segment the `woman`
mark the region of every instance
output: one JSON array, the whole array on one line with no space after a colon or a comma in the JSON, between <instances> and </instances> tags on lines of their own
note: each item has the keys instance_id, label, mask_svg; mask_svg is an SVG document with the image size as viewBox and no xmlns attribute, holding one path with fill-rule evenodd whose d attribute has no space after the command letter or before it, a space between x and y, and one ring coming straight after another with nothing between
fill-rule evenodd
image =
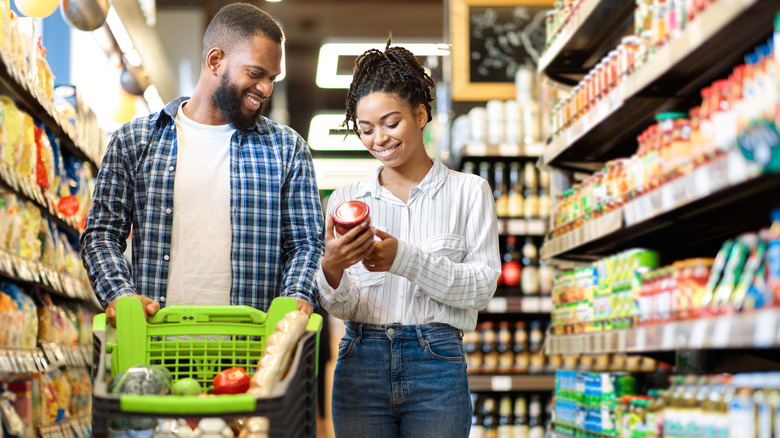
<instances>
[{"instance_id":1,"label":"woman","mask_svg":"<svg viewBox=\"0 0 780 438\"><path fill-rule=\"evenodd\" d=\"M318 277L320 304L334 316L347 321L346 334L340 343L333 390L333 418L336 437L468 437L471 409L462 340L462 331L475 329L478 311L485 308L495 291L499 270L498 238L493 198L488 183L479 177L449 170L439 161L428 156L423 141L423 129L431 119L431 91L435 84L411 52L401 47L390 47L390 38L384 52L372 48L356 60L353 80L347 95L346 124L382 164L372 176L334 191L329 202L328 213L345 200L360 200L369 206L371 218L341 236L334 235L334 222L329 213L325 235L326 247Z\"/></svg>"}]
</instances>

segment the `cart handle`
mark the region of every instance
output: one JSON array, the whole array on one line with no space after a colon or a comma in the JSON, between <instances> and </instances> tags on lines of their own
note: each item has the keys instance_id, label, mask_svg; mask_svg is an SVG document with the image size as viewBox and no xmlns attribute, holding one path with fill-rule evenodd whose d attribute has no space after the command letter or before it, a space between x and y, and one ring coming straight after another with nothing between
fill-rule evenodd
<instances>
[{"instance_id":1,"label":"cart handle","mask_svg":"<svg viewBox=\"0 0 780 438\"><path fill-rule=\"evenodd\" d=\"M247 323L253 323L260 324L266 321L266 313L248 306L209 306L205 309L198 306L173 306L160 309L157 313L149 318L149 323L176 323L180 322L191 323L216 322Z\"/></svg>"}]
</instances>

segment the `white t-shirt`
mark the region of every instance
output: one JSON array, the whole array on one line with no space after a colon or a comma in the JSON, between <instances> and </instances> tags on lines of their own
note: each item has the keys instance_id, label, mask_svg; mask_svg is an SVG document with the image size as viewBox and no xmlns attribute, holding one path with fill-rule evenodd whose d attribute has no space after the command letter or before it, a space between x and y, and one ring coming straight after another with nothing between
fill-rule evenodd
<instances>
[{"instance_id":1,"label":"white t-shirt","mask_svg":"<svg viewBox=\"0 0 780 438\"><path fill-rule=\"evenodd\" d=\"M230 305L231 269L230 166L230 140L235 130L229 125L216 126L200 124L188 118L183 111L184 102L177 112L175 118L177 134L177 163L175 173L173 209L173 223L166 305Z\"/></svg>"}]
</instances>

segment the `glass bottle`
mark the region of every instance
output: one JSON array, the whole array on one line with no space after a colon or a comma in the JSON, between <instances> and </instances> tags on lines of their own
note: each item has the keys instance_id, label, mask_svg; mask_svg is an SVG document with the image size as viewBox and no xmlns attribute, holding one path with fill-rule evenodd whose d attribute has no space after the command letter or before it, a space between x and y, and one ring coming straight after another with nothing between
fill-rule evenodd
<instances>
[{"instance_id":1,"label":"glass bottle","mask_svg":"<svg viewBox=\"0 0 780 438\"><path fill-rule=\"evenodd\" d=\"M517 218L523 216L524 210L524 203L522 181L520 163L516 162L511 162L509 166L509 182L508 205L508 216Z\"/></svg>"},{"instance_id":2,"label":"glass bottle","mask_svg":"<svg viewBox=\"0 0 780 438\"><path fill-rule=\"evenodd\" d=\"M501 321L499 324L497 349L498 359L497 373L506 374L511 373L514 363L514 355L512 347L512 334L510 331L510 323L507 321Z\"/></svg>"},{"instance_id":3,"label":"glass bottle","mask_svg":"<svg viewBox=\"0 0 780 438\"><path fill-rule=\"evenodd\" d=\"M521 279L521 263L520 265L521 256L517 246L517 237L513 235L509 235L506 239L505 251L502 257L501 276L503 284L508 287L516 287L520 285Z\"/></svg>"},{"instance_id":4,"label":"glass bottle","mask_svg":"<svg viewBox=\"0 0 780 438\"><path fill-rule=\"evenodd\" d=\"M514 399L513 416L513 426L514 438L528 438L529 431L528 418L527 401L524 395L519 395Z\"/></svg>"},{"instance_id":5,"label":"glass bottle","mask_svg":"<svg viewBox=\"0 0 780 438\"><path fill-rule=\"evenodd\" d=\"M514 361L513 372L520 374L528 373L529 367L529 361L528 338L525 326L525 322L516 320L514 330L514 340L513 345Z\"/></svg>"},{"instance_id":6,"label":"glass bottle","mask_svg":"<svg viewBox=\"0 0 780 438\"><path fill-rule=\"evenodd\" d=\"M498 438L498 425L496 412L495 399L489 396L483 400L482 416L482 420L484 431L484 438Z\"/></svg>"},{"instance_id":7,"label":"glass bottle","mask_svg":"<svg viewBox=\"0 0 780 438\"><path fill-rule=\"evenodd\" d=\"M542 409L543 409L541 400L539 395L532 395L529 405L529 422L528 420L529 431L528 438L544 438L545 431L544 426L544 422Z\"/></svg>"},{"instance_id":8,"label":"glass bottle","mask_svg":"<svg viewBox=\"0 0 780 438\"><path fill-rule=\"evenodd\" d=\"M496 211L498 217L505 217L509 215L509 195L505 179L505 171L506 165L502 162L497 162L494 166L494 189L493 194L495 199Z\"/></svg>"},{"instance_id":9,"label":"glass bottle","mask_svg":"<svg viewBox=\"0 0 780 438\"><path fill-rule=\"evenodd\" d=\"M524 210L523 215L525 219L539 218L538 183L536 175L536 169L532 161L527 161L523 172L524 178Z\"/></svg>"},{"instance_id":10,"label":"glass bottle","mask_svg":"<svg viewBox=\"0 0 780 438\"><path fill-rule=\"evenodd\" d=\"M498 438L513 438L512 429L512 400L507 394L501 397L499 404L497 434Z\"/></svg>"},{"instance_id":11,"label":"glass bottle","mask_svg":"<svg viewBox=\"0 0 780 438\"><path fill-rule=\"evenodd\" d=\"M538 251L532 237L526 236L522 251L522 257L521 262L522 266L521 271L521 288L524 295L539 295L540 285L538 262Z\"/></svg>"}]
</instances>

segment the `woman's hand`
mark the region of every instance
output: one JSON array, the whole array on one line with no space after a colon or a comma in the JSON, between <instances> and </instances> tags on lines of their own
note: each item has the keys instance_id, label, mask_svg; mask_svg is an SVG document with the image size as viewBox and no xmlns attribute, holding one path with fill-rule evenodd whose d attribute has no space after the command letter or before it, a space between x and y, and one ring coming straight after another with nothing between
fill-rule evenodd
<instances>
[{"instance_id":1,"label":"woman's hand","mask_svg":"<svg viewBox=\"0 0 780 438\"><path fill-rule=\"evenodd\" d=\"M369 227L370 217L339 238L334 235L334 224L332 216L328 215L325 231L325 252L321 261L324 273L329 285L335 289L339 284L344 270L367 257L374 249L375 244L373 229Z\"/></svg>"},{"instance_id":2,"label":"woman's hand","mask_svg":"<svg viewBox=\"0 0 780 438\"><path fill-rule=\"evenodd\" d=\"M375 234L382 240L374 245L374 250L370 255L363 259L363 264L368 271L381 272L389 270L396 256L398 247L398 240L391 235L383 231L375 229Z\"/></svg>"}]
</instances>

